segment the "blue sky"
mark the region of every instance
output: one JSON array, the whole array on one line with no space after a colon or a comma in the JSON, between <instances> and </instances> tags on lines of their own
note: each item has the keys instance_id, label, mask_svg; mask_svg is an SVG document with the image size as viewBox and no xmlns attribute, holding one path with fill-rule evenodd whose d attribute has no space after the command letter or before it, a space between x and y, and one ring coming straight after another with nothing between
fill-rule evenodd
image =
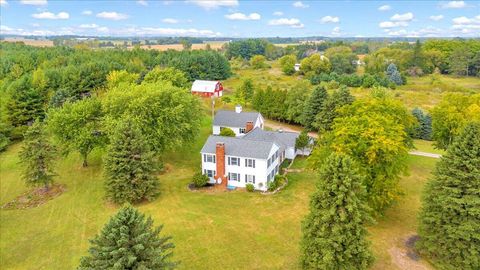
<instances>
[{"instance_id":1,"label":"blue sky","mask_svg":"<svg viewBox=\"0 0 480 270\"><path fill-rule=\"evenodd\" d=\"M221 0L217 1L195 0L174 1L146 0L116 1L34 0L0 0L0 33L5 34L36 35L63 35L67 34L109 36L172 36L275 37L321 36L340 37L369 37L390 36L426 37L443 36L480 37L480 2L470 1L287 1L253 1Z\"/></svg>"}]
</instances>

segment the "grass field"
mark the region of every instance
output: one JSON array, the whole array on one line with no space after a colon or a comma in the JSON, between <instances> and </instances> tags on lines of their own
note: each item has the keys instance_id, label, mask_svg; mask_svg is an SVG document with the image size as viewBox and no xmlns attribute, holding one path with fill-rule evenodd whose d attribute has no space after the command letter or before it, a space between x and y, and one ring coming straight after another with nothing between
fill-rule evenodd
<instances>
[{"instance_id":1,"label":"grass field","mask_svg":"<svg viewBox=\"0 0 480 270\"><path fill-rule=\"evenodd\" d=\"M138 205L139 209L154 218L157 224L164 223L164 233L171 235L176 246L174 258L181 261L180 269L298 269L300 225L308 207L309 194L314 190L315 174L308 171L290 174L288 187L277 195L267 196L239 191L214 193L190 192L186 187L195 170L200 167L199 151L210 130L210 119L205 118L202 131L196 143L167 155L166 160L168 172L159 176L161 183L161 196L153 202ZM89 168L82 168L80 156L73 154L59 160L57 181L67 186L67 192L40 207L26 210L0 210L0 260L2 269L73 269L88 249L88 239L92 238L118 208L104 200L101 151L96 151L90 156ZM397 269L390 255L391 248L401 248L405 237L416 232L416 213L419 206L419 194L436 160L422 157L409 157L410 175L402 178L401 185L406 193L378 223L370 227L372 246L377 259L373 269ZM0 155L0 201L2 205L26 190L20 176L17 153L21 145L16 144ZM305 166L305 159L300 159L292 167L301 168Z\"/></svg>"},{"instance_id":2,"label":"grass field","mask_svg":"<svg viewBox=\"0 0 480 270\"><path fill-rule=\"evenodd\" d=\"M165 44L163 45L142 45L141 48L144 49L152 49L161 51L165 51L171 49L180 51L184 49L182 44ZM192 50L201 50L206 49L207 44L209 44L211 49L215 50L219 49L223 48L222 47L225 43L224 41L221 41L217 42L208 42L200 44L192 44ZM134 47L129 47L132 48Z\"/></svg>"},{"instance_id":3,"label":"grass field","mask_svg":"<svg viewBox=\"0 0 480 270\"><path fill-rule=\"evenodd\" d=\"M53 41L52 40L42 39L37 39L21 38L17 37L19 38L6 38L2 41L11 42L22 42L26 45L37 47L53 47L54 45Z\"/></svg>"}]
</instances>

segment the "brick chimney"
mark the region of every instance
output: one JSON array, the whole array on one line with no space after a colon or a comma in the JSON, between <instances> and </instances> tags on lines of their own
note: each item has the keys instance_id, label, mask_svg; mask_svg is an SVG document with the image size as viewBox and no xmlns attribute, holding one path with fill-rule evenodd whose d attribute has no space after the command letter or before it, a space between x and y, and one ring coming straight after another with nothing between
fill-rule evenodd
<instances>
[{"instance_id":1,"label":"brick chimney","mask_svg":"<svg viewBox=\"0 0 480 270\"><path fill-rule=\"evenodd\" d=\"M252 121L247 121L246 124L245 133L247 133L251 131L252 129L253 131L254 126Z\"/></svg>"},{"instance_id":2,"label":"brick chimney","mask_svg":"<svg viewBox=\"0 0 480 270\"><path fill-rule=\"evenodd\" d=\"M216 172L215 179L218 185L218 179L221 179L221 185L227 187L227 182L228 182L225 176L225 144L222 142L217 142L216 145Z\"/></svg>"}]
</instances>

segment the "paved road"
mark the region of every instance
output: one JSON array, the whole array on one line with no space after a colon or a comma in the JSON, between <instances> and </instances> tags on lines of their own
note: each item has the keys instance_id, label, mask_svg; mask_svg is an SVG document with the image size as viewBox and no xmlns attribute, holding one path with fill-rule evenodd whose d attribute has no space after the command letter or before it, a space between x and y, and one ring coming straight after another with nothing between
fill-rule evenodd
<instances>
[{"instance_id":1,"label":"paved road","mask_svg":"<svg viewBox=\"0 0 480 270\"><path fill-rule=\"evenodd\" d=\"M265 119L265 126L275 130L281 129L285 131L295 132L299 132L301 131L301 127L284 123L282 123L275 121ZM443 155L439 154L431 153L419 151L414 150L409 152L410 155L422 156L426 157L435 158L439 158ZM309 132L308 135L314 138L318 138L318 134L315 132Z\"/></svg>"}]
</instances>

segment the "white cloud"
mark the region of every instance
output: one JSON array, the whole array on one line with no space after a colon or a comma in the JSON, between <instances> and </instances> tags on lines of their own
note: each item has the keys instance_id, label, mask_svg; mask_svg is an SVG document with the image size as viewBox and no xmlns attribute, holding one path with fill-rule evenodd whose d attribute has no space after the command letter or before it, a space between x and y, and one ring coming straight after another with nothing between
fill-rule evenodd
<instances>
[{"instance_id":1,"label":"white cloud","mask_svg":"<svg viewBox=\"0 0 480 270\"><path fill-rule=\"evenodd\" d=\"M337 36L341 35L341 30L339 26L333 28L331 33L333 36Z\"/></svg>"},{"instance_id":2,"label":"white cloud","mask_svg":"<svg viewBox=\"0 0 480 270\"><path fill-rule=\"evenodd\" d=\"M114 12L103 12L96 14L96 17L105 19L114 20L123 20L128 18L128 15L120 13Z\"/></svg>"},{"instance_id":3,"label":"white cloud","mask_svg":"<svg viewBox=\"0 0 480 270\"><path fill-rule=\"evenodd\" d=\"M408 32L404 29L400 29L396 31L389 31L387 34L390 36L406 36Z\"/></svg>"},{"instance_id":4,"label":"white cloud","mask_svg":"<svg viewBox=\"0 0 480 270\"><path fill-rule=\"evenodd\" d=\"M21 0L20 3L26 5L37 5L35 6L47 5L47 0Z\"/></svg>"},{"instance_id":5,"label":"white cloud","mask_svg":"<svg viewBox=\"0 0 480 270\"><path fill-rule=\"evenodd\" d=\"M380 11L386 11L391 10L391 6L389 5L385 5L381 6L377 9Z\"/></svg>"},{"instance_id":6,"label":"white cloud","mask_svg":"<svg viewBox=\"0 0 480 270\"><path fill-rule=\"evenodd\" d=\"M333 16L324 16L321 20L322 23L338 23L340 21L339 17Z\"/></svg>"},{"instance_id":7,"label":"white cloud","mask_svg":"<svg viewBox=\"0 0 480 270\"><path fill-rule=\"evenodd\" d=\"M53 14L55 13L45 11L45 12L38 13L32 14L32 17L38 19L50 19L54 20L59 19L69 19L69 14L66 12L60 12L56 14Z\"/></svg>"},{"instance_id":8,"label":"white cloud","mask_svg":"<svg viewBox=\"0 0 480 270\"><path fill-rule=\"evenodd\" d=\"M463 8L467 7L466 3L463 1L449 1L451 2L441 4L441 7L447 9L456 9Z\"/></svg>"},{"instance_id":9,"label":"white cloud","mask_svg":"<svg viewBox=\"0 0 480 270\"><path fill-rule=\"evenodd\" d=\"M94 13L90 10L84 10L82 13L82 15L87 15L88 16L93 14Z\"/></svg>"},{"instance_id":10,"label":"white cloud","mask_svg":"<svg viewBox=\"0 0 480 270\"><path fill-rule=\"evenodd\" d=\"M0 0L0 6L4 6L8 5L8 2L5 0Z\"/></svg>"},{"instance_id":11,"label":"white cloud","mask_svg":"<svg viewBox=\"0 0 480 270\"><path fill-rule=\"evenodd\" d=\"M78 26L80 27L78 28L87 29L95 29L99 27L97 24L82 24Z\"/></svg>"},{"instance_id":12,"label":"white cloud","mask_svg":"<svg viewBox=\"0 0 480 270\"><path fill-rule=\"evenodd\" d=\"M309 6L310 5L305 4L300 1L297 1L293 3L293 6L297 8L308 8Z\"/></svg>"},{"instance_id":13,"label":"white cloud","mask_svg":"<svg viewBox=\"0 0 480 270\"><path fill-rule=\"evenodd\" d=\"M187 3L191 3L201 7L207 10L214 9L220 7L235 7L239 5L239 4L238 0L192 0L188 0Z\"/></svg>"},{"instance_id":14,"label":"white cloud","mask_svg":"<svg viewBox=\"0 0 480 270\"><path fill-rule=\"evenodd\" d=\"M193 28L188 29L178 28L163 28L145 27L140 28L130 28L125 31L127 34L146 35L154 35L177 36L201 36L212 37L221 35L221 33L215 32L211 30L201 30ZM120 34L122 33L124 32L120 32Z\"/></svg>"},{"instance_id":15,"label":"white cloud","mask_svg":"<svg viewBox=\"0 0 480 270\"><path fill-rule=\"evenodd\" d=\"M303 28L304 26L304 25L299 19L293 18L287 19L289 18L279 18L281 19L277 19L271 20L268 22L268 24L274 26L289 26L293 28Z\"/></svg>"},{"instance_id":16,"label":"white cloud","mask_svg":"<svg viewBox=\"0 0 480 270\"><path fill-rule=\"evenodd\" d=\"M276 11L272 14L275 16L283 16L284 14L284 13L280 11Z\"/></svg>"},{"instance_id":17,"label":"white cloud","mask_svg":"<svg viewBox=\"0 0 480 270\"><path fill-rule=\"evenodd\" d=\"M108 27L98 27L96 30L99 32L104 33L108 33L110 31Z\"/></svg>"},{"instance_id":18,"label":"white cloud","mask_svg":"<svg viewBox=\"0 0 480 270\"><path fill-rule=\"evenodd\" d=\"M261 15L257 13L251 13L248 15L241 13L240 13L236 12L238 13L234 13L226 15L224 17L230 20L259 20L261 17Z\"/></svg>"},{"instance_id":19,"label":"white cloud","mask_svg":"<svg viewBox=\"0 0 480 270\"><path fill-rule=\"evenodd\" d=\"M148 6L148 2L145 0L138 0L136 3L143 6Z\"/></svg>"},{"instance_id":20,"label":"white cloud","mask_svg":"<svg viewBox=\"0 0 480 270\"><path fill-rule=\"evenodd\" d=\"M162 22L171 24L175 24L179 22L177 19L169 18L164 18L166 19L162 19Z\"/></svg>"},{"instance_id":21,"label":"white cloud","mask_svg":"<svg viewBox=\"0 0 480 270\"><path fill-rule=\"evenodd\" d=\"M404 27L408 26L408 22L403 22L401 21L397 22L387 21L383 21L385 22L381 22L379 25L380 28L387 28Z\"/></svg>"},{"instance_id":22,"label":"white cloud","mask_svg":"<svg viewBox=\"0 0 480 270\"><path fill-rule=\"evenodd\" d=\"M431 20L435 21L439 21L443 19L445 17L442 15L433 15L429 17Z\"/></svg>"},{"instance_id":23,"label":"white cloud","mask_svg":"<svg viewBox=\"0 0 480 270\"><path fill-rule=\"evenodd\" d=\"M480 33L480 15L478 15L478 16L470 18L463 16L452 19L453 24L451 28L454 31L458 33L458 32L464 34L472 34L479 35Z\"/></svg>"},{"instance_id":24,"label":"white cloud","mask_svg":"<svg viewBox=\"0 0 480 270\"><path fill-rule=\"evenodd\" d=\"M408 13L402 14L397 14L393 15L390 19L393 21L398 21L396 22L403 21L409 21L413 20L414 16L413 13L409 12Z\"/></svg>"},{"instance_id":25,"label":"white cloud","mask_svg":"<svg viewBox=\"0 0 480 270\"><path fill-rule=\"evenodd\" d=\"M479 15L474 18L468 18L464 16L455 18L453 19L452 20L453 23L459 25L477 24L480 24L480 15Z\"/></svg>"}]
</instances>

